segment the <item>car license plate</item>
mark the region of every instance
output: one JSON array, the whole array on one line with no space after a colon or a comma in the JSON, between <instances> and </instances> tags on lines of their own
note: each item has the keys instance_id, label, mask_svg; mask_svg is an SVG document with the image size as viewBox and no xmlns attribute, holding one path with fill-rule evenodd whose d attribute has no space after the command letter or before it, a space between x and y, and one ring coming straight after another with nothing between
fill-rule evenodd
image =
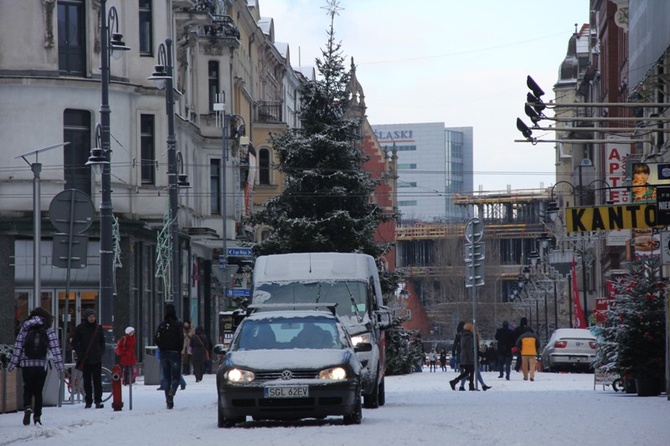
<instances>
[{"instance_id":1,"label":"car license plate","mask_svg":"<svg viewBox=\"0 0 670 446\"><path fill-rule=\"evenodd\" d=\"M300 398L309 396L309 386L268 386L264 388L264 398Z\"/></svg>"}]
</instances>

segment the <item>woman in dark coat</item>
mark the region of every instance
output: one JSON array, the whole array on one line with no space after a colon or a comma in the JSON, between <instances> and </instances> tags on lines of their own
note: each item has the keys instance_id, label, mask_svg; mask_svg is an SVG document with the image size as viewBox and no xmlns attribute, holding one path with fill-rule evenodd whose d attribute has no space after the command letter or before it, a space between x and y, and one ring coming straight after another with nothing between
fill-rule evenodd
<instances>
[{"instance_id":1,"label":"woman in dark coat","mask_svg":"<svg viewBox=\"0 0 670 446\"><path fill-rule=\"evenodd\" d=\"M463 372L457 377L449 382L453 391L456 390L456 386L462 378L468 377L469 386L469 390L475 390L474 383L474 372L475 368L474 345L473 324L468 322L464 326L460 336L460 356L459 361Z\"/></svg>"},{"instance_id":2,"label":"woman in dark coat","mask_svg":"<svg viewBox=\"0 0 670 446\"><path fill-rule=\"evenodd\" d=\"M195 331L195 333L192 337L190 343L192 355L192 361L196 382L200 382L202 380L205 368L205 364L208 358L210 348L209 347L209 342L202 326L198 326Z\"/></svg>"}]
</instances>

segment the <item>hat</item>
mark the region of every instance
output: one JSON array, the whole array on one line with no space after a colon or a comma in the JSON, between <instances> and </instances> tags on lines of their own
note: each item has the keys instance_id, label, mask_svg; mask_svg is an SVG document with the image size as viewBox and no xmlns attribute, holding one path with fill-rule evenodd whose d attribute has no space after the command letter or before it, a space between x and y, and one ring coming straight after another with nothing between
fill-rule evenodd
<instances>
[{"instance_id":1,"label":"hat","mask_svg":"<svg viewBox=\"0 0 670 446\"><path fill-rule=\"evenodd\" d=\"M91 309L86 309L84 313L85 318L87 318L91 315L94 315L95 317L95 311Z\"/></svg>"},{"instance_id":2,"label":"hat","mask_svg":"<svg viewBox=\"0 0 670 446\"><path fill-rule=\"evenodd\" d=\"M125 333L128 334L129 334L135 331L133 327L129 326L125 329Z\"/></svg>"}]
</instances>

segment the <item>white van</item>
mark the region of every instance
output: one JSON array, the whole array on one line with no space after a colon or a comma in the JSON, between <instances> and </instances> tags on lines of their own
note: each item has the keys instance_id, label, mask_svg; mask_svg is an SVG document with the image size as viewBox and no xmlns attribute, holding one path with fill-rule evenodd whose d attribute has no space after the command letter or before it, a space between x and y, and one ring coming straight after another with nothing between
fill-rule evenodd
<instances>
[{"instance_id":1,"label":"white van","mask_svg":"<svg viewBox=\"0 0 670 446\"><path fill-rule=\"evenodd\" d=\"M365 369L363 375L363 403L365 408L375 408L385 403L384 375L385 371L385 338L383 330L391 326L392 318L390 310L383 305L381 290L377 268L374 260L370 255L354 253L293 253L261 256L256 259L253 277L253 291L252 304L329 303L336 304L337 313L354 342L368 342L372 344L372 351L357 353Z\"/></svg>"}]
</instances>

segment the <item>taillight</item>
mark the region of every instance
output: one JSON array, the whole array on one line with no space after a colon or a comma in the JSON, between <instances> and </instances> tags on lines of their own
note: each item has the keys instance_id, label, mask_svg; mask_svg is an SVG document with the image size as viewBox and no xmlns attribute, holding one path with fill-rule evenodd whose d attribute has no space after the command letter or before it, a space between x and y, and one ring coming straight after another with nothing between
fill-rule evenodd
<instances>
[{"instance_id":1,"label":"taillight","mask_svg":"<svg viewBox=\"0 0 670 446\"><path fill-rule=\"evenodd\" d=\"M562 341L557 341L554 343L554 347L557 348L566 348L567 344L567 341L563 341L561 340Z\"/></svg>"},{"instance_id":2,"label":"taillight","mask_svg":"<svg viewBox=\"0 0 670 446\"><path fill-rule=\"evenodd\" d=\"M595 341L591 341L590 340L589 345L591 349L595 349L596 347L596 343Z\"/></svg>"}]
</instances>

